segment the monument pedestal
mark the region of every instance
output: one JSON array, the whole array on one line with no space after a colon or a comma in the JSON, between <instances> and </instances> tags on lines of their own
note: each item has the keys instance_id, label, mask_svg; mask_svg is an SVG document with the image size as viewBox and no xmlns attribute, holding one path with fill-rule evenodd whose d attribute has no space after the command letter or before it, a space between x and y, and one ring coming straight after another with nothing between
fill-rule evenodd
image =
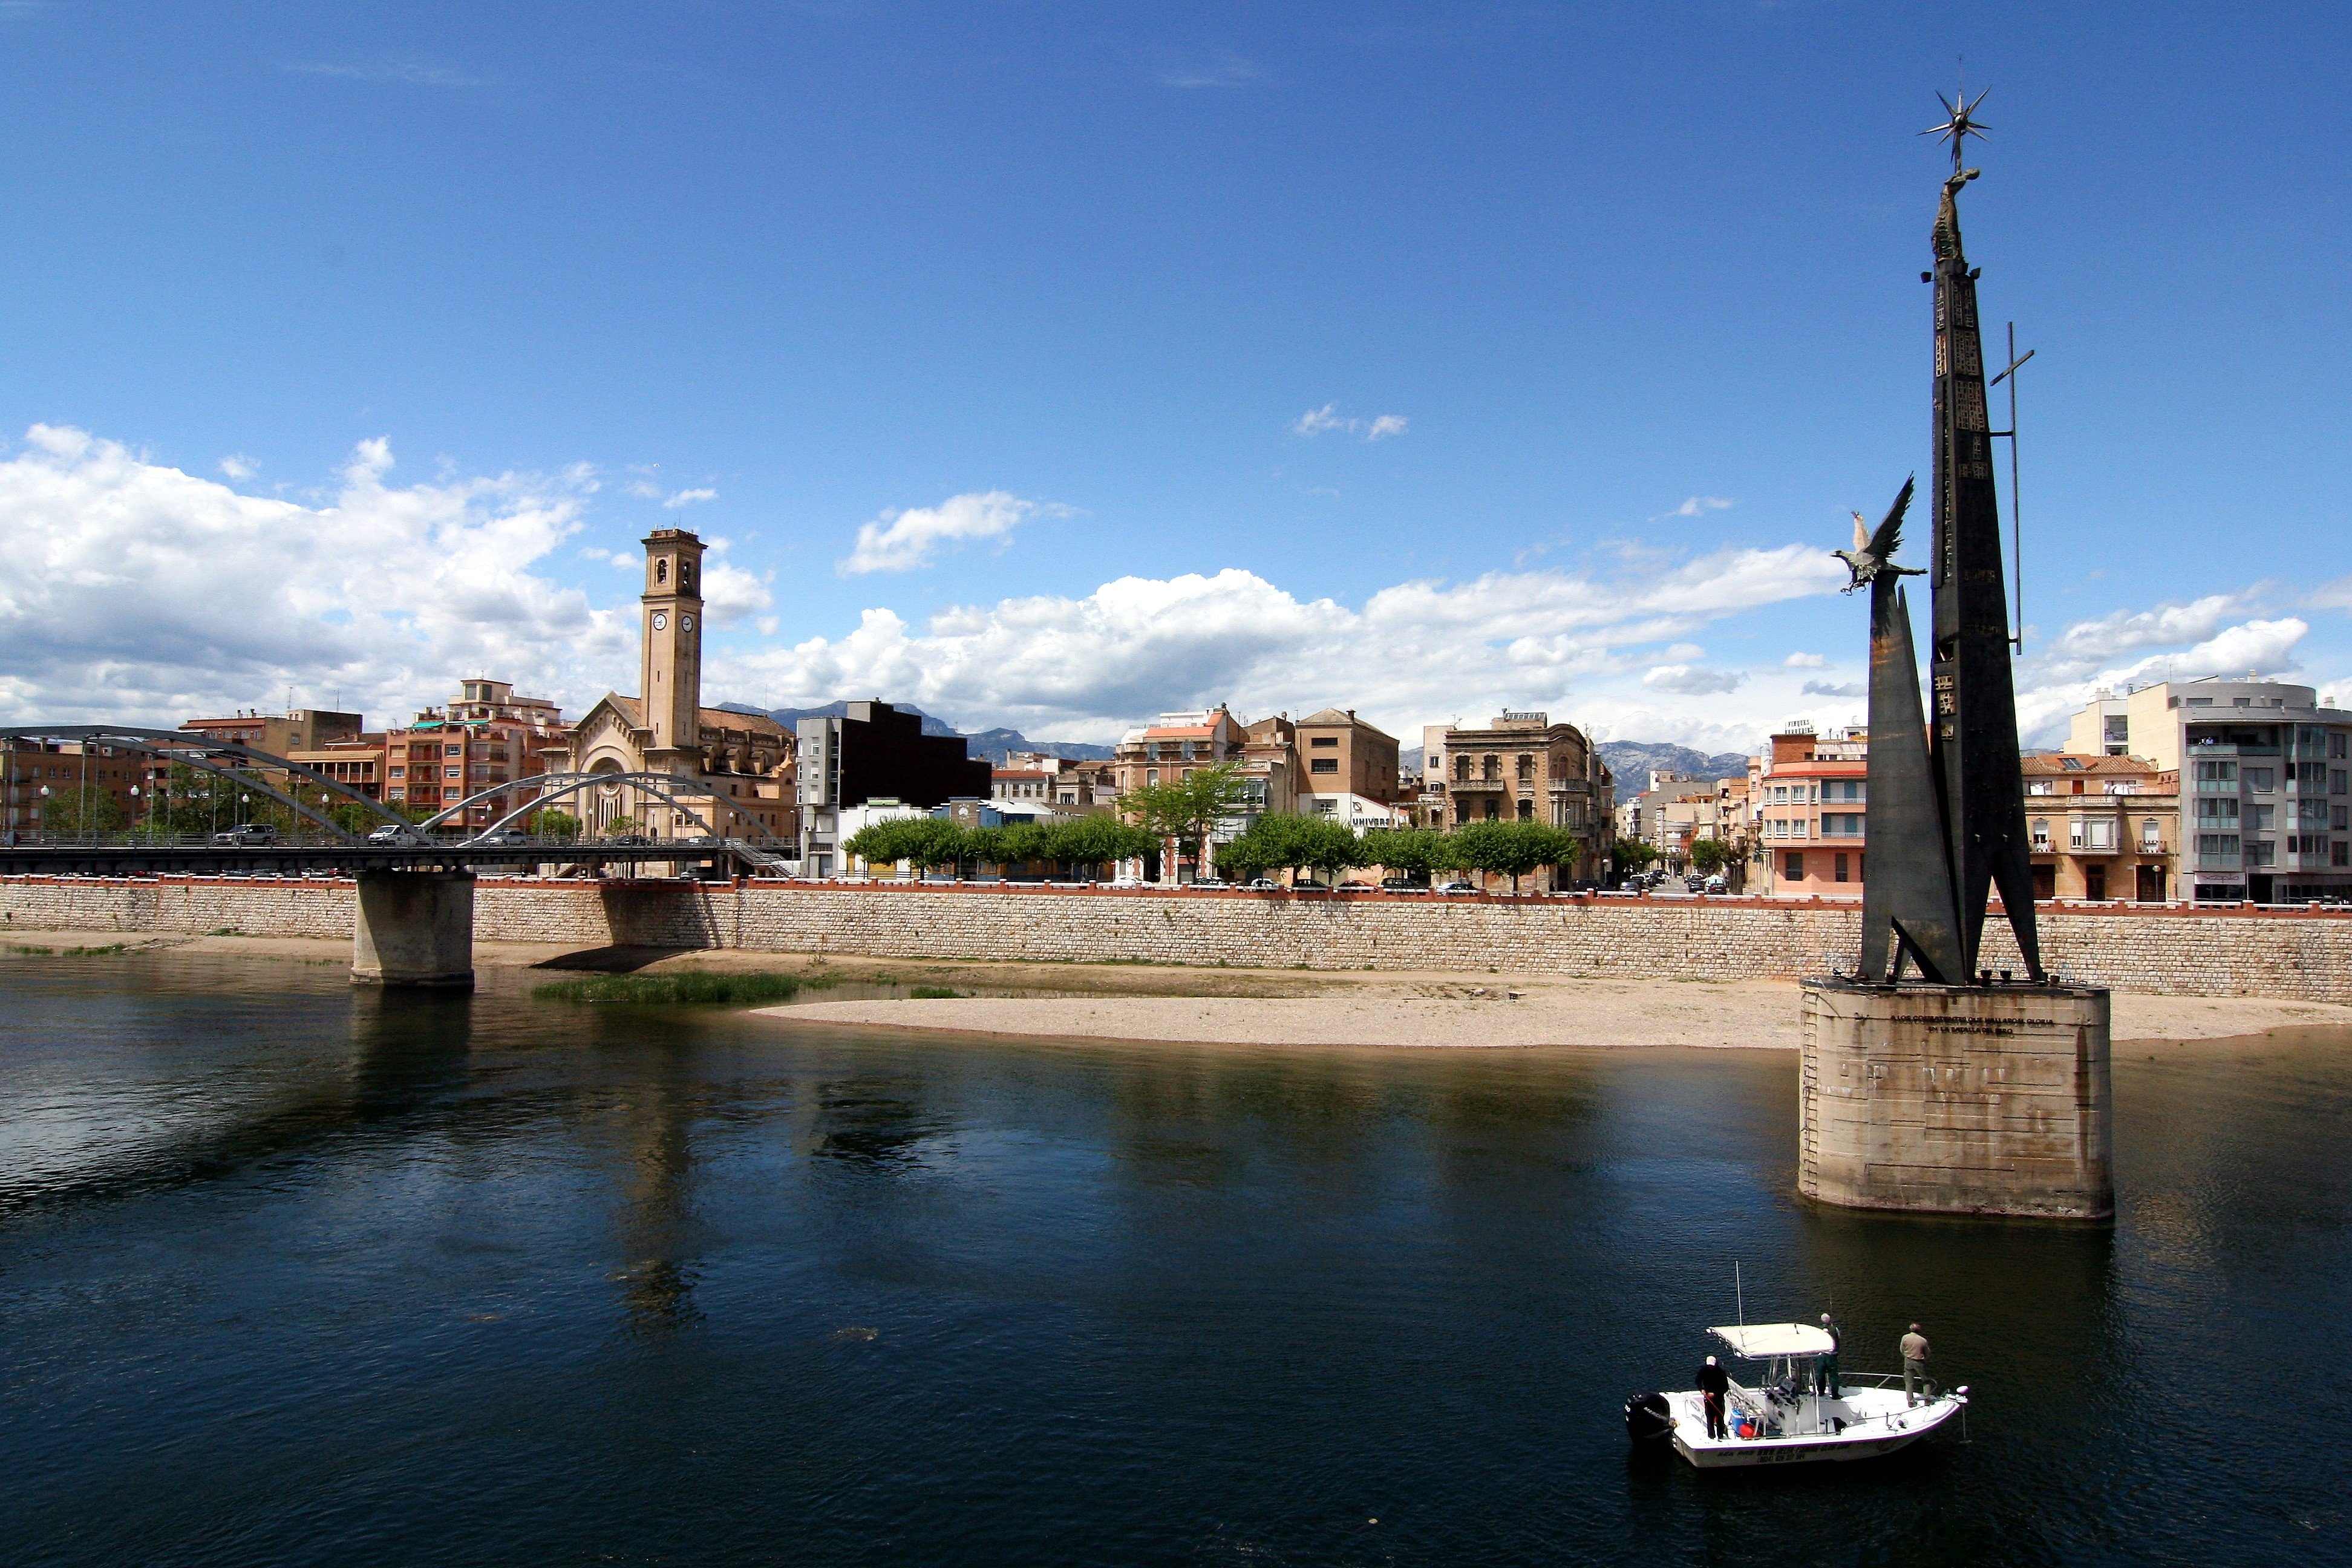
<instances>
[{"instance_id":1,"label":"monument pedestal","mask_svg":"<svg viewBox=\"0 0 2352 1568\"><path fill-rule=\"evenodd\" d=\"M1890 985L1833 980L1803 984L1799 1187L1805 1196L1848 1207L2107 1221L2114 1217L2109 994L2104 989L2053 984L1944 985L1907 983Z\"/></svg>"}]
</instances>

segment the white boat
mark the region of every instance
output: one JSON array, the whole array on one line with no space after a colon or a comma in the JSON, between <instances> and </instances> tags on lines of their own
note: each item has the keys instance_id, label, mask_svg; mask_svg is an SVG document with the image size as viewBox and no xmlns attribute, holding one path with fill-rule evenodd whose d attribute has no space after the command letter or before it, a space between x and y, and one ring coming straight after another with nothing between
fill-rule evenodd
<instances>
[{"instance_id":1,"label":"white boat","mask_svg":"<svg viewBox=\"0 0 2352 1568\"><path fill-rule=\"evenodd\" d=\"M1969 1388L1906 1396L1900 1374L1841 1373L1836 1395L1821 1391L1820 1363L1835 1350L1835 1342L1822 1329L1796 1322L1712 1328L1739 1362L1755 1364L1752 1387L1733 1376L1725 1402L1727 1437L1709 1437L1699 1391L1654 1393L1627 1401L1628 1435L1637 1443L1672 1443L1675 1451L1698 1468L1862 1459L1883 1456L1915 1443L1961 1413L1969 1404Z\"/></svg>"}]
</instances>

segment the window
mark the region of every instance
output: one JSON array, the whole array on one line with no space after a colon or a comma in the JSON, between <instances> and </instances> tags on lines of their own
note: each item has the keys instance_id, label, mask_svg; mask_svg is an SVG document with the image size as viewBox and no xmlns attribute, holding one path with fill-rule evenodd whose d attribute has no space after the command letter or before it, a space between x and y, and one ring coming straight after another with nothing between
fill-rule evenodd
<instances>
[{"instance_id":1,"label":"window","mask_svg":"<svg viewBox=\"0 0 2352 1568\"><path fill-rule=\"evenodd\" d=\"M2104 740L2110 743L2128 743L2128 717L2122 715L2105 715L2104 719Z\"/></svg>"},{"instance_id":2,"label":"window","mask_svg":"<svg viewBox=\"0 0 2352 1568\"><path fill-rule=\"evenodd\" d=\"M458 756L463 754L463 747L459 744L446 744L444 749L445 754L450 756Z\"/></svg>"},{"instance_id":3,"label":"window","mask_svg":"<svg viewBox=\"0 0 2352 1568\"><path fill-rule=\"evenodd\" d=\"M1338 768L1338 759L1328 757L1314 757L1309 760L1310 773L1316 774L1336 774Z\"/></svg>"},{"instance_id":4,"label":"window","mask_svg":"<svg viewBox=\"0 0 2352 1568\"><path fill-rule=\"evenodd\" d=\"M2252 818L2251 832L2268 832L2273 829L2276 806L2267 804L2257 804L2251 806L2250 814Z\"/></svg>"},{"instance_id":5,"label":"window","mask_svg":"<svg viewBox=\"0 0 2352 1568\"><path fill-rule=\"evenodd\" d=\"M2324 798L2307 797L2289 804L2292 817L2295 825L2308 828L2324 828L2328 826L2329 811L2328 804Z\"/></svg>"},{"instance_id":6,"label":"window","mask_svg":"<svg viewBox=\"0 0 2352 1568\"><path fill-rule=\"evenodd\" d=\"M2345 867L2352 864L2352 855L2347 852L2352 850L2352 845L2344 840L2337 840L2333 843L2331 853L2331 865L2335 867Z\"/></svg>"},{"instance_id":7,"label":"window","mask_svg":"<svg viewBox=\"0 0 2352 1568\"><path fill-rule=\"evenodd\" d=\"M2347 807L2343 805L2336 805L2332 807L2332 819L2330 826L2334 831L2342 832L2352 826L2352 820L2347 820Z\"/></svg>"},{"instance_id":8,"label":"window","mask_svg":"<svg viewBox=\"0 0 2352 1568\"><path fill-rule=\"evenodd\" d=\"M2347 770L2331 770L2330 794L2342 795L2347 793Z\"/></svg>"},{"instance_id":9,"label":"window","mask_svg":"<svg viewBox=\"0 0 2352 1568\"><path fill-rule=\"evenodd\" d=\"M2032 825L2032 846L2034 852L2049 852L2052 847L2050 825L2047 819L2036 818Z\"/></svg>"},{"instance_id":10,"label":"window","mask_svg":"<svg viewBox=\"0 0 2352 1568\"><path fill-rule=\"evenodd\" d=\"M2053 793L2053 785L2052 781L2045 779L2028 780L2027 792L2029 795L2047 796Z\"/></svg>"},{"instance_id":11,"label":"window","mask_svg":"<svg viewBox=\"0 0 2352 1568\"><path fill-rule=\"evenodd\" d=\"M1535 769L1535 761L1532 755L1522 753L1517 759L1517 778L1523 783L1533 779Z\"/></svg>"},{"instance_id":12,"label":"window","mask_svg":"<svg viewBox=\"0 0 2352 1568\"><path fill-rule=\"evenodd\" d=\"M656 563L656 581L657 584L666 584L667 580L667 563L666 560L657 560Z\"/></svg>"},{"instance_id":13,"label":"window","mask_svg":"<svg viewBox=\"0 0 2352 1568\"><path fill-rule=\"evenodd\" d=\"M1472 777L1472 760L1466 755L1459 755L1454 760L1454 776L1457 782L1469 782Z\"/></svg>"},{"instance_id":14,"label":"window","mask_svg":"<svg viewBox=\"0 0 2352 1568\"><path fill-rule=\"evenodd\" d=\"M1804 874L1804 858L1802 852L1787 852L1784 856L1783 876L1786 879L1795 881L1802 880Z\"/></svg>"},{"instance_id":15,"label":"window","mask_svg":"<svg viewBox=\"0 0 2352 1568\"><path fill-rule=\"evenodd\" d=\"M2246 865L2252 867L2268 867L2275 864L2276 843L2272 839L2254 839L2247 842L2245 850Z\"/></svg>"},{"instance_id":16,"label":"window","mask_svg":"<svg viewBox=\"0 0 2352 1568\"><path fill-rule=\"evenodd\" d=\"M2116 824L2114 819L2101 817L2082 820L2074 825L2074 835L2076 840L2075 847L2095 850L2111 850L2116 847Z\"/></svg>"},{"instance_id":17,"label":"window","mask_svg":"<svg viewBox=\"0 0 2352 1568\"><path fill-rule=\"evenodd\" d=\"M444 769L444 775L446 780L456 780L460 777L462 769L456 766L448 766Z\"/></svg>"},{"instance_id":18,"label":"window","mask_svg":"<svg viewBox=\"0 0 2352 1568\"><path fill-rule=\"evenodd\" d=\"M2330 732L2327 755L2332 759L2345 759L2347 755L2347 742L2352 741L2352 737L2341 731Z\"/></svg>"},{"instance_id":19,"label":"window","mask_svg":"<svg viewBox=\"0 0 2352 1568\"><path fill-rule=\"evenodd\" d=\"M1840 853L1833 856L1833 881L1843 883L1849 881L1849 856L1843 853Z\"/></svg>"},{"instance_id":20,"label":"window","mask_svg":"<svg viewBox=\"0 0 2352 1568\"><path fill-rule=\"evenodd\" d=\"M1483 758L1483 775L1486 780L1499 782L1502 776L1500 759L1498 755L1489 754Z\"/></svg>"},{"instance_id":21,"label":"window","mask_svg":"<svg viewBox=\"0 0 2352 1568\"><path fill-rule=\"evenodd\" d=\"M2298 762L2289 764L2289 780L2315 790L2320 788L2326 782L2328 771L2322 762Z\"/></svg>"},{"instance_id":22,"label":"window","mask_svg":"<svg viewBox=\"0 0 2352 1568\"><path fill-rule=\"evenodd\" d=\"M2198 851L2200 857L2235 858L2240 853L2240 837L2234 834L2200 834L2197 838Z\"/></svg>"},{"instance_id":23,"label":"window","mask_svg":"<svg viewBox=\"0 0 2352 1568\"><path fill-rule=\"evenodd\" d=\"M1864 813L1825 813L1822 818L1823 837L1862 837L1864 829Z\"/></svg>"},{"instance_id":24,"label":"window","mask_svg":"<svg viewBox=\"0 0 2352 1568\"><path fill-rule=\"evenodd\" d=\"M1337 748L1339 738L1330 736L1318 736L1310 739L1310 747L1315 748Z\"/></svg>"},{"instance_id":25,"label":"window","mask_svg":"<svg viewBox=\"0 0 2352 1568\"><path fill-rule=\"evenodd\" d=\"M2249 766L2243 769L2243 778L2246 788L2257 792L2269 792L2275 788L2275 770L2268 766Z\"/></svg>"},{"instance_id":26,"label":"window","mask_svg":"<svg viewBox=\"0 0 2352 1568\"><path fill-rule=\"evenodd\" d=\"M394 785L388 790L388 798L393 801L401 801L404 799L404 787Z\"/></svg>"},{"instance_id":27,"label":"window","mask_svg":"<svg viewBox=\"0 0 2352 1568\"><path fill-rule=\"evenodd\" d=\"M2161 839L2160 823L2158 819L2151 817L2143 820L2141 840L2143 852L2153 852L2160 848Z\"/></svg>"},{"instance_id":28,"label":"window","mask_svg":"<svg viewBox=\"0 0 2352 1568\"><path fill-rule=\"evenodd\" d=\"M1159 770L1155 768L1149 768L1146 773L1146 784L1156 784L1160 782Z\"/></svg>"},{"instance_id":29,"label":"window","mask_svg":"<svg viewBox=\"0 0 2352 1568\"><path fill-rule=\"evenodd\" d=\"M2200 760L2196 763L2195 777L2200 788L2219 786L2234 787L2237 780L2237 763L2227 760Z\"/></svg>"},{"instance_id":30,"label":"window","mask_svg":"<svg viewBox=\"0 0 2352 1568\"><path fill-rule=\"evenodd\" d=\"M2324 728L2315 726L2295 726L2295 740L2298 747L2310 749L2315 752L2324 744L2327 732Z\"/></svg>"},{"instance_id":31,"label":"window","mask_svg":"<svg viewBox=\"0 0 2352 1568\"><path fill-rule=\"evenodd\" d=\"M1530 822L1534 820L1534 805L1532 800L1522 800L1517 803L1517 820Z\"/></svg>"},{"instance_id":32,"label":"window","mask_svg":"<svg viewBox=\"0 0 2352 1568\"><path fill-rule=\"evenodd\" d=\"M400 764L393 764L388 767L388 776L394 778L400 778L404 777L405 772L404 766Z\"/></svg>"},{"instance_id":33,"label":"window","mask_svg":"<svg viewBox=\"0 0 2352 1568\"><path fill-rule=\"evenodd\" d=\"M2201 825L2210 822L2228 821L2233 827L2239 816L2239 802L2234 798L2200 798L2196 803L2196 816Z\"/></svg>"}]
</instances>

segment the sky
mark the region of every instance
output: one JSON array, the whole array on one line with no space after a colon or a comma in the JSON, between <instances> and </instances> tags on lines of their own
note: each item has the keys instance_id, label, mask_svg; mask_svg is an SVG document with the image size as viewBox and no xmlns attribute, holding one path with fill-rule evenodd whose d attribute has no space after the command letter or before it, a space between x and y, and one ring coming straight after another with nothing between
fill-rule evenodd
<instances>
[{"instance_id":1,"label":"sky","mask_svg":"<svg viewBox=\"0 0 2352 1568\"><path fill-rule=\"evenodd\" d=\"M339 706L392 723L484 674L581 710L636 680L641 538L686 526L710 542L705 700L786 706L875 697L1038 738L1104 742L1160 710L1225 702L1244 719L1346 707L1414 744L1423 724L1539 708L1610 738L1747 749L1785 721L1863 719L1866 609L1829 552L1928 462L1929 226L1943 170L1936 93L1990 89L1962 215L1995 362L2018 330L2025 643L2017 671L2025 736L2048 742L2096 686L2254 670L2352 696L2352 563L2345 542L2352 224L2336 79L2352 31L2343 7L1834 3L1298 5L860 4L149 5L0 0L7 198L0 209L0 721L156 722L245 707Z\"/></svg>"}]
</instances>

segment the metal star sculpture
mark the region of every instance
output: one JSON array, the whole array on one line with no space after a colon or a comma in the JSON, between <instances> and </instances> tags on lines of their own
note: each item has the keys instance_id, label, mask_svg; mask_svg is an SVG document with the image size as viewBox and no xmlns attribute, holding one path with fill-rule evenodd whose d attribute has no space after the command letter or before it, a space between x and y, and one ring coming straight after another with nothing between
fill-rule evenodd
<instances>
[{"instance_id":1,"label":"metal star sculpture","mask_svg":"<svg viewBox=\"0 0 2352 1568\"><path fill-rule=\"evenodd\" d=\"M1854 524L1853 550L1832 552L1848 565L1853 579L1842 592L1849 595L1884 574L1892 576L1924 574L1920 570L1895 566L1891 559L1900 546L1903 521L1914 491L1915 479L1908 479L1876 531L1869 531L1860 512L1853 513Z\"/></svg>"},{"instance_id":2,"label":"metal star sculpture","mask_svg":"<svg viewBox=\"0 0 2352 1568\"><path fill-rule=\"evenodd\" d=\"M1946 123L1920 132L1921 135L1937 136L1949 141L1955 173L1959 171L1963 163L1965 138L1972 135L1986 140L1985 132L1991 128L1974 119L1974 111L1990 89L1984 89L1972 100L1966 96L1964 82L1952 100L1946 100L1940 93L1937 94L1948 115Z\"/></svg>"}]
</instances>

